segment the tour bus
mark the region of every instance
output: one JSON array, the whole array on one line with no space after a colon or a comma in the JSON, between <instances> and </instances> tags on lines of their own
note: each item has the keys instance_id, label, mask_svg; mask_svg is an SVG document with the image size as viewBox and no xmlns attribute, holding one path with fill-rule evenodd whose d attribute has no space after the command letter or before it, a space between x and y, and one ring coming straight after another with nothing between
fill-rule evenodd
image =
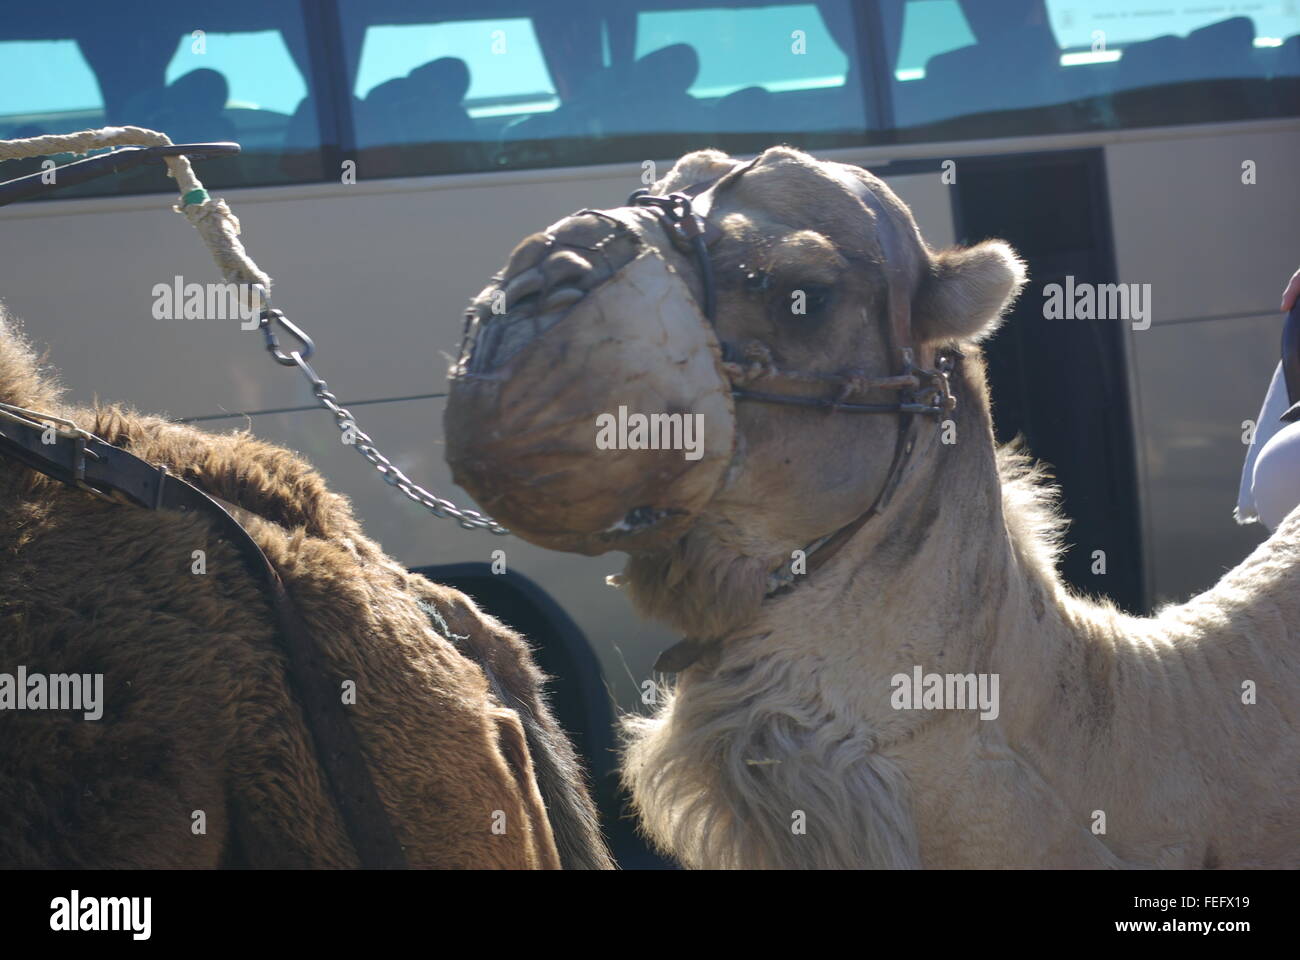
<instances>
[{"instance_id":1,"label":"tour bus","mask_svg":"<svg viewBox=\"0 0 1300 960\"><path fill-rule=\"evenodd\" d=\"M464 309L519 240L579 208L617 205L687 151L712 146L743 157L780 142L874 170L908 203L932 246L1004 237L1028 260L1031 281L1003 329L987 344L999 440L1022 436L1029 451L1052 466L1071 525L1062 571L1073 585L1137 613L1208 587L1267 533L1233 521L1239 471L1280 345L1279 292L1300 259L1300 4L1293 0L1135 4L1117 0L231 0L218 4L64 1L56 14L38 5L11 5L0 20L0 140L126 123L164 131L176 142L238 141L240 156L196 162L198 175L233 206L250 253L274 279L273 303L315 339L314 367L381 450L411 478L467 507L470 497L452 485L441 447L445 375L460 340ZM173 205L176 191L158 164L0 209L0 299L50 357L73 399L121 401L219 431L243 429L301 452L353 503L370 535L399 560L463 590L530 637L555 682L558 712L592 766L603 805L612 808L613 716L647 708L656 655L679 638L635 616L625 596L605 582L623 558L563 555L438 519L388 485L342 436L299 375L272 362L246 323L155 318L155 287L220 280L206 250ZM0 165L0 180L42 169L35 160Z\"/></svg>"}]
</instances>

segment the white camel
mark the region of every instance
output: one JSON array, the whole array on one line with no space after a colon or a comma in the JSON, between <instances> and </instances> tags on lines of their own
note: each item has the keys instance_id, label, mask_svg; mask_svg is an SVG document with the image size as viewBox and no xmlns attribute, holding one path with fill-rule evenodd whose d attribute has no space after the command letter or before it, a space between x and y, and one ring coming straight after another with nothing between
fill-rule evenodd
<instances>
[{"instance_id":1,"label":"white camel","mask_svg":"<svg viewBox=\"0 0 1300 960\"><path fill-rule=\"evenodd\" d=\"M672 655L682 672L653 715L628 719L624 776L648 836L690 867L1275 867L1300 865L1300 515L1293 513L1268 541L1206 593L1143 619L1070 592L1056 570L1061 528L1048 487L1023 453L996 450L979 347L1025 281L1023 265L1002 242L935 253L924 243L905 204L867 172L775 147L747 166L712 150L684 157L653 192L692 191L710 182L707 241L716 294L715 336L733 348L715 364L733 386L793 396L896 402L899 346L890 329L913 341L919 369L948 358L955 411L934 417L913 414L914 445L885 509L859 523L891 476L899 415L865 416L739 399L734 410L735 442L704 505L640 507L572 549L618 548L633 519L672 515L669 535L632 538L624 581L636 606L692 638ZM463 482L505 520L531 460L510 457L511 406L493 407L474 379L506 381L518 358L457 369L448 421L476 418L479 441L461 437L449 452ZM537 268L547 283L521 310L546 311L554 285L591 291L619 278L619 265L590 257L586 276L574 268L568 242L582 249L599 225L583 213L551 227L549 244L521 244L499 286ZM701 264L651 210L611 211L648 249L701 296ZM582 334L568 319L535 323L536 342L514 352L559 348ZM643 314L620 316L605 296L599 318L605 337L646 322ZM792 388L779 370L843 374L826 386L813 377ZM626 394L609 391L591 401L591 411L619 409ZM605 454L591 448L583 461L588 484ZM479 327L518 320L491 316L476 306ZM793 292L817 307L792 316ZM499 490L481 480L496 472L512 480ZM538 484L567 475L549 463ZM531 536L524 510L515 531ZM543 441L522 445L534 458Z\"/></svg>"}]
</instances>

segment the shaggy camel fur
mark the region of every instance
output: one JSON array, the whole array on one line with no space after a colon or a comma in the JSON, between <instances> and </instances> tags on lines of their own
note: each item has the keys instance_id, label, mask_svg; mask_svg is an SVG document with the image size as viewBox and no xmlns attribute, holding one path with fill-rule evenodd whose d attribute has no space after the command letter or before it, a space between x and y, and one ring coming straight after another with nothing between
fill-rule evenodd
<instances>
[{"instance_id":1,"label":"shaggy camel fur","mask_svg":"<svg viewBox=\"0 0 1300 960\"><path fill-rule=\"evenodd\" d=\"M101 673L104 685L103 716L85 721L81 712L0 710L0 865L130 867L227 866L348 867L358 862L330 797L307 729L286 683L285 662L268 602L232 547L214 537L205 519L105 502L0 457L0 672ZM10 324L0 317L0 400L63 416L241 508L245 524L280 574L338 676L356 681L356 701L350 712L386 810L411 866L451 868L610 867L579 764L544 703L541 678L523 641L461 594L406 572L363 535L347 504L295 455L241 433L215 435L114 407L75 410L64 405ZM206 551L206 574L193 573L194 550ZM196 832L196 811L203 811L207 830Z\"/></svg>"},{"instance_id":2,"label":"shaggy camel fur","mask_svg":"<svg viewBox=\"0 0 1300 960\"><path fill-rule=\"evenodd\" d=\"M799 552L861 515L882 488L898 428L895 416L864 416L738 401L736 450L724 483L689 531L665 549L631 555L624 580L638 609L677 627L707 653L686 669L652 716L628 719L624 775L647 834L664 850L691 867L1274 867L1300 864L1300 514L1207 593L1143 620L1068 591L1055 568L1061 533L1048 489L1022 455L996 451L979 347L1026 279L1019 259L1000 241L935 253L920 237L910 212L885 184L864 171L775 147L716 192L709 249L718 289L717 332L723 342L763 341L778 369L836 372L853 366L872 378L898 373L882 333L893 290L903 290L921 367L931 366L936 348L962 350L951 384L958 406L948 423L921 420L915 453L886 512L868 522L826 565L772 593L770 577ZM896 699L894 678L919 668L925 673L997 676L1000 701L993 717L968 709L919 709ZM735 172L740 162L707 150L684 157L654 192L664 194ZM644 237L698 288L697 270L658 230ZM792 316L791 292L817 289L817 308ZM865 185L877 198L869 206L853 187ZM542 336L566 336L562 322Z\"/></svg>"}]
</instances>

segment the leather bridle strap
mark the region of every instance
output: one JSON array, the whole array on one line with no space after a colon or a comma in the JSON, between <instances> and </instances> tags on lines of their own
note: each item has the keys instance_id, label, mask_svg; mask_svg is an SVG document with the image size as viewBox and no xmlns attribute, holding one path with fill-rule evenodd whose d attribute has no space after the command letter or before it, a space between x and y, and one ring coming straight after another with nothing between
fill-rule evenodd
<instances>
[{"instance_id":1,"label":"leather bridle strap","mask_svg":"<svg viewBox=\"0 0 1300 960\"><path fill-rule=\"evenodd\" d=\"M893 456L885 483L870 507L856 518L826 537L817 541L805 551L807 560L804 576L810 575L830 561L872 518L882 513L903 475L903 468L912 451L915 441L915 420L908 415L910 423L900 424ZM719 647L722 638L705 639L685 638L661 651L651 669L661 673L680 673ZM780 579L778 586L768 591L768 597L793 585L793 576L782 579L773 575L773 579Z\"/></svg>"},{"instance_id":2,"label":"leather bridle strap","mask_svg":"<svg viewBox=\"0 0 1300 960\"><path fill-rule=\"evenodd\" d=\"M0 454L56 480L100 496L112 494L143 508L205 517L212 525L214 534L235 546L250 573L261 583L276 618L277 633L288 661L287 679L303 712L329 792L363 868L405 868L406 860L367 765L361 743L342 702L341 688L321 647L293 603L277 571L246 529L214 499L180 478L61 420L62 430L30 418L44 415L0 404Z\"/></svg>"},{"instance_id":3,"label":"leather bridle strap","mask_svg":"<svg viewBox=\"0 0 1300 960\"><path fill-rule=\"evenodd\" d=\"M761 368L755 379L770 379L774 381L820 379L824 382L839 382L845 393L833 398L761 391L748 388L749 375L740 370L745 351L732 343L720 340L724 363L732 379L731 392L736 399L788 405L800 405L853 413L947 415L954 407L944 369L920 369L911 337L910 310L911 292L900 266L898 229L868 184L848 173L831 170L835 179L862 202L873 218L887 276L889 310L883 332L897 375L868 381L856 375L811 375L790 371ZM716 326L717 295L715 274L708 248L709 220L718 192L731 186L759 162L759 158L720 177L694 184L666 196L654 195L642 188L629 196L627 206L652 210L675 247L692 256L701 285L700 305L709 324ZM904 394L896 403L852 403L846 399L850 391L889 388ZM628 224L601 211L578 211L605 217L627 230ZM912 390L925 386L931 398L922 403Z\"/></svg>"},{"instance_id":4,"label":"leather bridle strap","mask_svg":"<svg viewBox=\"0 0 1300 960\"><path fill-rule=\"evenodd\" d=\"M873 214L888 276L889 323L885 327L890 346L903 372L918 372L911 333L911 294L898 267L900 259L896 227L878 198L864 182L849 174L836 177L854 192ZM823 567L870 521L884 511L901 482L915 447L918 427L916 410L901 402L898 409L899 421L894 450L885 480L875 499L866 511L827 537L820 539L807 553L806 576ZM951 358L941 362L935 372L943 381L946 411L951 411L955 405L947 389L947 375ZM927 412L933 412L932 408L922 408Z\"/></svg>"},{"instance_id":5,"label":"leather bridle strap","mask_svg":"<svg viewBox=\"0 0 1300 960\"><path fill-rule=\"evenodd\" d=\"M948 359L931 372L918 368L911 333L911 293L902 270L897 228L870 186L851 174L835 172L835 179L855 195L872 214L887 276L888 322L883 325L888 349L901 376L915 376L921 384L928 378L937 388L941 399L931 404L912 403L905 393L896 404L859 404L788 395L760 393L732 386L736 399L822 407L850 412L898 414L899 419L893 455L883 485L867 510L831 534L817 540L807 548L805 576L826 565L873 517L881 515L899 486L916 444L918 414L936 416L950 412L956 406L947 385ZM671 238L688 241L695 253L704 292L704 312L710 323L715 323L716 297L713 272L705 241L706 223L718 185L732 183L758 160L719 179L695 187L690 191L657 198L641 190L628 199L631 204L652 207L659 213ZM663 651L653 669L663 672L681 672L721 641L687 638ZM774 574L779 584L768 591L768 596L788 587L794 580Z\"/></svg>"},{"instance_id":6,"label":"leather bridle strap","mask_svg":"<svg viewBox=\"0 0 1300 960\"><path fill-rule=\"evenodd\" d=\"M825 565L871 519L883 512L902 479L905 466L914 448L916 439L916 424L912 414L901 414L906 422L900 421L894 452L885 482L871 506L854 520L839 529L821 542L808 558L806 569L806 575L814 572Z\"/></svg>"}]
</instances>

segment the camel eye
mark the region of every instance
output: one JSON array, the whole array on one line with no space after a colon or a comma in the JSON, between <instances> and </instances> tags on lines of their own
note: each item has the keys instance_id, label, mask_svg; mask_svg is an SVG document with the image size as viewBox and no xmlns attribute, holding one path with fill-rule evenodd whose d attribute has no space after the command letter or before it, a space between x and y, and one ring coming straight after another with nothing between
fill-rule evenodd
<instances>
[{"instance_id":1,"label":"camel eye","mask_svg":"<svg viewBox=\"0 0 1300 960\"><path fill-rule=\"evenodd\" d=\"M754 269L747 269L742 265L743 276L742 283L747 293L762 294L771 288L771 276L767 272Z\"/></svg>"},{"instance_id":2,"label":"camel eye","mask_svg":"<svg viewBox=\"0 0 1300 960\"><path fill-rule=\"evenodd\" d=\"M818 284L804 284L791 289L789 300L789 310L795 317L804 316L815 317L825 312L833 298L833 289L830 285Z\"/></svg>"}]
</instances>

